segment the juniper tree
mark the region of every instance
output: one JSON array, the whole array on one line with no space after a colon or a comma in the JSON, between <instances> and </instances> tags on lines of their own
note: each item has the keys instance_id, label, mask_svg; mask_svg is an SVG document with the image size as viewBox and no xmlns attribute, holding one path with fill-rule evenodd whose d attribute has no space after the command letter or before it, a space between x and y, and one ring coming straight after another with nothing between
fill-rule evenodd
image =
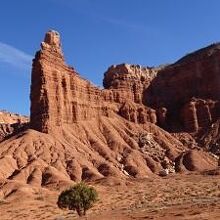
<instances>
[{"instance_id":1,"label":"juniper tree","mask_svg":"<svg viewBox=\"0 0 220 220\"><path fill-rule=\"evenodd\" d=\"M98 195L96 190L92 187L89 186L82 182L62 192L59 196L57 203L58 207L62 209L76 210L76 211L80 217L81 216L85 215L87 210L91 208L98 199Z\"/></svg>"}]
</instances>

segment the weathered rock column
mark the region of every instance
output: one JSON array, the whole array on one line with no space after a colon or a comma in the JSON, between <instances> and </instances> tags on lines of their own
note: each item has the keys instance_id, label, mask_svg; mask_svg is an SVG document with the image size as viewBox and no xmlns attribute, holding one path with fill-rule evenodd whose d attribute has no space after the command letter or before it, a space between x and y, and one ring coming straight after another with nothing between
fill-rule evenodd
<instances>
[{"instance_id":1,"label":"weathered rock column","mask_svg":"<svg viewBox=\"0 0 220 220\"><path fill-rule=\"evenodd\" d=\"M64 60L60 40L60 36L58 32L54 31L48 31L45 36L44 42L41 43L41 50L37 52L33 61L32 71L31 86L31 93L30 97L31 101L31 119L30 117L31 128L43 132L47 133L55 126L61 125L62 121L62 117L61 116L62 112L60 100L61 97L57 97L57 93L61 93L61 89L59 86L58 79L57 75L59 70L58 70L60 66L64 65Z\"/></svg>"},{"instance_id":2,"label":"weathered rock column","mask_svg":"<svg viewBox=\"0 0 220 220\"><path fill-rule=\"evenodd\" d=\"M199 128L197 114L196 107L196 103L192 101L188 103L183 107L182 113L182 117L185 129L187 130L185 131L192 132L197 132Z\"/></svg>"}]
</instances>

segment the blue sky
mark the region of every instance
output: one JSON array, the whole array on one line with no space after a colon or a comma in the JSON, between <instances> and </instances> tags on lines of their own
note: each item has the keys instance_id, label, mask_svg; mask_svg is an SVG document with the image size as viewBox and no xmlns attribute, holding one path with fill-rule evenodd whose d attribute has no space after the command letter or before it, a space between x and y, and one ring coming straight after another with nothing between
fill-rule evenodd
<instances>
[{"instance_id":1,"label":"blue sky","mask_svg":"<svg viewBox=\"0 0 220 220\"><path fill-rule=\"evenodd\" d=\"M103 74L108 67L113 64L125 63L131 63L152 66L173 62L185 54L214 42L220 41L220 15L219 11L220 5L220 0L36 0L8 0L0 2L0 80L1 84L0 89L0 109L6 109L6 110L23 114L29 114L29 95L31 67L31 61L40 44L44 37L45 32L50 29L54 29L60 32L62 38L63 50L68 64L75 67L82 76L90 80L97 85L102 85Z\"/></svg>"}]
</instances>

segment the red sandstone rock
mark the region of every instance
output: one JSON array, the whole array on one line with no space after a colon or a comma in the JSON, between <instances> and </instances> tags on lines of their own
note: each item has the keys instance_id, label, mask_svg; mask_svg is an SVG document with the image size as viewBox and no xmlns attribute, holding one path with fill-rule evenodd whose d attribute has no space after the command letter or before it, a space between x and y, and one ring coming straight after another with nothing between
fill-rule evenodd
<instances>
[{"instance_id":1,"label":"red sandstone rock","mask_svg":"<svg viewBox=\"0 0 220 220\"><path fill-rule=\"evenodd\" d=\"M194 101L192 101L186 104L185 105L182 110L182 117L186 131L191 132L197 132L199 128L197 115L196 104Z\"/></svg>"},{"instance_id":2,"label":"red sandstone rock","mask_svg":"<svg viewBox=\"0 0 220 220\"><path fill-rule=\"evenodd\" d=\"M185 104L183 108L182 109L182 121L184 122L184 126L187 132L198 132L199 128L208 128L211 124L212 123L216 121L216 118L218 118L216 113L218 112L216 108L218 101L207 100L197 99L193 98L189 103Z\"/></svg>"},{"instance_id":3,"label":"red sandstone rock","mask_svg":"<svg viewBox=\"0 0 220 220\"><path fill-rule=\"evenodd\" d=\"M9 124L0 124L0 141L2 141L7 135L8 137L8 135L13 133L13 129L11 125Z\"/></svg>"},{"instance_id":4,"label":"red sandstone rock","mask_svg":"<svg viewBox=\"0 0 220 220\"><path fill-rule=\"evenodd\" d=\"M166 128L167 126L167 121L166 123L167 117L167 109L165 107L161 107L157 110L157 114L159 125L160 126L163 128Z\"/></svg>"},{"instance_id":5,"label":"red sandstone rock","mask_svg":"<svg viewBox=\"0 0 220 220\"><path fill-rule=\"evenodd\" d=\"M111 66L106 72L104 76L103 84L106 90L107 89L113 89L113 91L120 91L121 100L117 100L121 103L122 99L131 101L139 104L143 104L143 91L148 87L152 80L156 77L157 73L159 70L159 68L142 67L139 65L120 64L122 65L119 65Z\"/></svg>"},{"instance_id":6,"label":"red sandstone rock","mask_svg":"<svg viewBox=\"0 0 220 220\"><path fill-rule=\"evenodd\" d=\"M171 162L180 158L179 166L183 165L188 170L201 170L214 167L217 163L216 159L201 151L193 150L188 153L188 142L183 144L167 132L160 128L156 124L169 129L171 119L182 120L185 129L193 132L198 131L201 127L208 126L219 117L219 99L214 96L207 97L201 91L201 97L197 97L194 93L200 91L199 84L192 88L190 83L194 83L194 73L189 71L184 77L183 71L191 69L191 64L187 59L165 68L146 68L135 65L124 64L110 67L104 77L104 89L102 90L94 86L88 81L81 78L75 69L65 64L64 57L61 46L59 33L50 30L41 45L41 50L37 52L33 64L31 86L31 117L30 125L33 130L29 129L11 137L0 143L0 179L4 184L3 192L7 197L9 188L16 189L27 184L33 187L39 187L43 186L49 188L59 187L66 184L72 184L72 181L93 180L104 178L116 178L122 181L130 177L144 177L158 174L162 168L162 164L164 160ZM201 158L201 165L196 157ZM193 56L196 63L198 58ZM196 99L192 99L195 95Z\"/></svg>"},{"instance_id":7,"label":"red sandstone rock","mask_svg":"<svg viewBox=\"0 0 220 220\"><path fill-rule=\"evenodd\" d=\"M26 116L21 115L12 113L5 111L0 111L0 124L10 124L21 123L25 123L29 122L29 118Z\"/></svg>"},{"instance_id":8,"label":"red sandstone rock","mask_svg":"<svg viewBox=\"0 0 220 220\"><path fill-rule=\"evenodd\" d=\"M219 58L220 52L220 44L214 44L206 48L204 48L186 56L175 63L166 67L159 71L156 78L151 82L150 86L146 89L144 99L146 104L154 108L158 108L165 107L169 116L168 120L169 124L183 120L182 122L186 130L192 132L196 132L199 128L203 128L209 125L219 117L219 108L220 92L220 88L219 84L220 80L220 62ZM191 102L194 97L196 101L195 106Z\"/></svg>"},{"instance_id":9,"label":"red sandstone rock","mask_svg":"<svg viewBox=\"0 0 220 220\"><path fill-rule=\"evenodd\" d=\"M10 135L13 133L18 131L26 126L29 121L29 119L28 117L17 114L10 113L5 111L0 111L0 142L9 135Z\"/></svg>"},{"instance_id":10,"label":"red sandstone rock","mask_svg":"<svg viewBox=\"0 0 220 220\"><path fill-rule=\"evenodd\" d=\"M148 122L157 123L156 112L152 109L145 107L142 102L144 89L156 75L158 69L148 68L141 68L140 66L124 65L114 66L109 69L105 75L104 84L107 89L101 90L94 86L89 82L81 78L75 70L65 64L60 41L60 37L58 33L54 31L50 31L46 35L40 51L36 53L33 63L31 93L31 127L39 131L48 133L55 128L66 124L70 124L82 120L88 120L102 116L106 116L111 117L112 113L117 113L128 120L137 123L144 123ZM129 102L130 108L126 103Z\"/></svg>"},{"instance_id":11,"label":"red sandstone rock","mask_svg":"<svg viewBox=\"0 0 220 220\"><path fill-rule=\"evenodd\" d=\"M176 158L175 163L176 161L176 169L178 172L189 171L198 171L211 170L216 168L216 163L213 163L213 159L212 158L208 153L206 154L203 152L196 150L191 150L181 154L180 156Z\"/></svg>"},{"instance_id":12,"label":"red sandstone rock","mask_svg":"<svg viewBox=\"0 0 220 220\"><path fill-rule=\"evenodd\" d=\"M209 127L200 132L196 137L196 140L202 148L204 148L213 153L216 155L220 156L220 120L218 120Z\"/></svg>"},{"instance_id":13,"label":"red sandstone rock","mask_svg":"<svg viewBox=\"0 0 220 220\"><path fill-rule=\"evenodd\" d=\"M118 107L111 99L111 91L103 91L92 85L89 81L82 79L74 69L65 64L60 44L60 38L58 32L51 31L46 34L45 40L42 44L41 50L37 53L33 63L31 93L31 127L39 131L47 133L57 127L59 127L65 124L71 124L81 120L88 120L101 116L110 116L112 111L118 111ZM113 92L113 100L116 96Z\"/></svg>"},{"instance_id":14,"label":"red sandstone rock","mask_svg":"<svg viewBox=\"0 0 220 220\"><path fill-rule=\"evenodd\" d=\"M37 53L33 63L31 94L31 127L39 131L49 133L56 128L60 128L64 125L90 120L94 118L98 119L102 116L113 117L118 114L127 120L135 123L144 124L148 122L158 125L169 130L175 128L176 124L183 130L190 132L197 132L202 128L210 126L219 116L220 105L215 93L209 91L213 90L211 85L208 93L207 88L206 81L207 75L205 72L207 68L205 64L211 62L218 54L218 45L214 45L189 55L172 65L160 68L153 68L124 64L110 67L105 74L103 82L105 89L101 90L94 86L89 82L81 78L75 70L65 64L64 57L62 52L59 33L51 31L46 34L41 50ZM213 76L218 78L217 69L218 63L215 66L209 65L213 72ZM155 110L145 105L148 104L156 109ZM218 88L214 86L214 88L218 93Z\"/></svg>"},{"instance_id":15,"label":"red sandstone rock","mask_svg":"<svg viewBox=\"0 0 220 220\"><path fill-rule=\"evenodd\" d=\"M65 64L61 46L59 34L55 30L47 33L41 49L36 55L33 63L31 95L31 127L39 131L47 132L65 124L70 124L82 120L88 120L102 116L106 116L111 117L115 112L130 121L137 123L142 123L151 122L169 130L175 129L177 125L183 130L191 132L198 132L200 128L208 126L219 117L219 96L215 95L220 92L216 83L219 79L217 57L219 49L218 45L214 45L189 55L172 65L161 68L153 68L124 64L110 67L105 74L103 82L105 89L101 90L79 76L75 70ZM213 77L207 76L208 70ZM207 82L211 85L207 88Z\"/></svg>"}]
</instances>

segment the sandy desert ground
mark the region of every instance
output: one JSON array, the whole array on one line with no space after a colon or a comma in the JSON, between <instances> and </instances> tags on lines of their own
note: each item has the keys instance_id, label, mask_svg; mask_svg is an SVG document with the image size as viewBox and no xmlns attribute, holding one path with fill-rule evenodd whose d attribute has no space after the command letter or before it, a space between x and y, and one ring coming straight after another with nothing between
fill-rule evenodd
<instances>
[{"instance_id":1,"label":"sandy desert ground","mask_svg":"<svg viewBox=\"0 0 220 220\"><path fill-rule=\"evenodd\" d=\"M213 220L220 219L220 180L219 175L207 175L195 173L187 174L176 174L165 177L158 177L135 180L127 180L125 183L115 179L101 180L91 183L99 191L99 201L92 209L88 211L87 216L80 219L97 220L116 220L139 219L153 219L170 220L174 219L189 220ZM76 213L68 210L61 210L56 206L57 192L50 193L46 188L35 194L34 199L21 194L0 202L1 220L13 220L17 219L28 220L65 220L78 219Z\"/></svg>"}]
</instances>

